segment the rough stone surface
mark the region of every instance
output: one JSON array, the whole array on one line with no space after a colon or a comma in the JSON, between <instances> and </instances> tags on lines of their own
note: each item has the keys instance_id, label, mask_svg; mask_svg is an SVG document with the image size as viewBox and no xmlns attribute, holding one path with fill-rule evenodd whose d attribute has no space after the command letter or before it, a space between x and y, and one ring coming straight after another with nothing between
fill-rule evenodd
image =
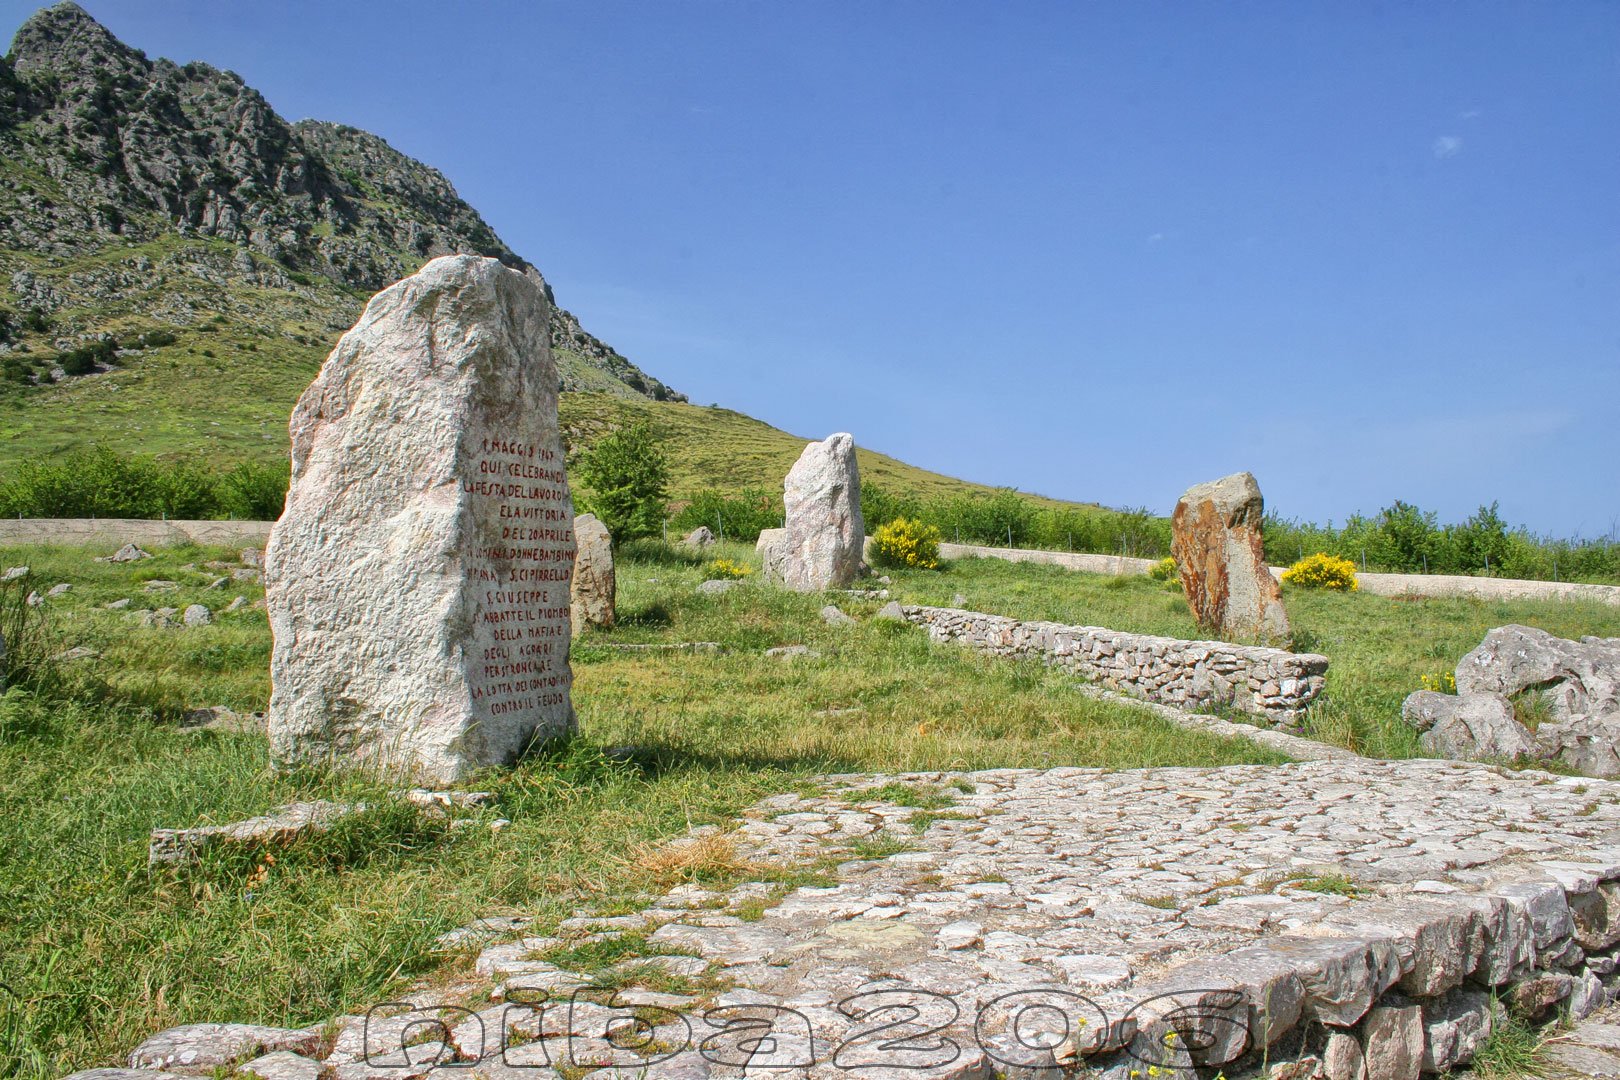
<instances>
[{"instance_id":1,"label":"rough stone surface","mask_svg":"<svg viewBox=\"0 0 1620 1080\"><path fill-rule=\"evenodd\" d=\"M1325 1080L1366 1080L1367 1075L1364 1057L1360 1044L1355 1037L1340 1031L1329 1036L1322 1053L1321 1064Z\"/></svg>"},{"instance_id":2,"label":"rough stone surface","mask_svg":"<svg viewBox=\"0 0 1620 1080\"><path fill-rule=\"evenodd\" d=\"M213 620L212 614L206 606L199 604L194 604L186 607L182 614L182 620L185 626L191 627L204 626L211 624Z\"/></svg>"},{"instance_id":3,"label":"rough stone surface","mask_svg":"<svg viewBox=\"0 0 1620 1080\"><path fill-rule=\"evenodd\" d=\"M1178 502L1172 517L1173 551L1189 605L1201 628L1218 632L1224 637L1286 641L1289 627L1279 586L1264 560L1262 527L1264 513L1261 492L1252 474L1243 472L1189 488Z\"/></svg>"},{"instance_id":4,"label":"rough stone surface","mask_svg":"<svg viewBox=\"0 0 1620 1080\"><path fill-rule=\"evenodd\" d=\"M865 536L859 503L860 486L853 437L845 432L808 444L784 482L785 529L772 541L772 557L766 560L767 580L801 592L847 587L860 573Z\"/></svg>"},{"instance_id":5,"label":"rough stone surface","mask_svg":"<svg viewBox=\"0 0 1620 1080\"><path fill-rule=\"evenodd\" d=\"M1422 1066L1424 1050L1423 1010L1417 1005L1374 1007L1366 1019L1363 1037L1365 1062L1368 1080L1418 1080Z\"/></svg>"},{"instance_id":6,"label":"rough stone surface","mask_svg":"<svg viewBox=\"0 0 1620 1080\"><path fill-rule=\"evenodd\" d=\"M1211 641L1191 641L1044 622L1023 622L1005 617L961 610L910 605L900 608L905 619L927 627L932 641L955 641L998 655L1035 658L1134 697L1186 708L1225 706L1264 717L1279 727L1297 726L1306 708L1322 689L1329 660L1324 656Z\"/></svg>"},{"instance_id":7,"label":"rough stone surface","mask_svg":"<svg viewBox=\"0 0 1620 1080\"><path fill-rule=\"evenodd\" d=\"M283 1050L306 1054L313 1053L319 1046L322 1037L319 1028L287 1029L245 1024L192 1024L172 1028L149 1037L131 1052L128 1062L131 1069L155 1069L187 1073L209 1073L216 1067L231 1064L245 1057Z\"/></svg>"},{"instance_id":8,"label":"rough stone surface","mask_svg":"<svg viewBox=\"0 0 1620 1080\"><path fill-rule=\"evenodd\" d=\"M577 635L586 628L609 628L615 622L616 584L612 539L605 525L592 514L586 513L574 518L574 530L577 548L571 590L572 634Z\"/></svg>"},{"instance_id":9,"label":"rough stone surface","mask_svg":"<svg viewBox=\"0 0 1620 1080\"><path fill-rule=\"evenodd\" d=\"M1460 760L1504 759L1513 760L1538 757L1537 739L1516 719L1511 701L1499 694L1479 693L1456 695L1418 690L1403 702L1402 716L1422 733L1420 741L1426 751L1435 756Z\"/></svg>"},{"instance_id":10,"label":"rough stone surface","mask_svg":"<svg viewBox=\"0 0 1620 1080\"><path fill-rule=\"evenodd\" d=\"M455 255L433 260L419 273L375 295L297 404L291 421L293 474L287 505L266 547L267 602L274 639L269 731L278 763L319 762L376 766L448 783L479 767L510 761L535 739L571 731L568 595L574 554L573 517L557 420L557 380L547 341L548 301L539 283L490 259Z\"/></svg>"},{"instance_id":11,"label":"rough stone surface","mask_svg":"<svg viewBox=\"0 0 1620 1080\"><path fill-rule=\"evenodd\" d=\"M722 594L740 585L740 582L734 579L711 579L700 583L697 588L698 593L705 595L717 595Z\"/></svg>"},{"instance_id":12,"label":"rough stone surface","mask_svg":"<svg viewBox=\"0 0 1620 1080\"><path fill-rule=\"evenodd\" d=\"M683 546L696 549L706 548L713 545L716 541L714 534L707 526L698 526L685 536L681 542Z\"/></svg>"},{"instance_id":13,"label":"rough stone surface","mask_svg":"<svg viewBox=\"0 0 1620 1080\"><path fill-rule=\"evenodd\" d=\"M1423 1067L1426 1072L1441 1073L1469 1063L1492 1031L1494 1019L1491 997L1483 991L1458 990L1444 999L1426 1006L1424 1012L1425 1043Z\"/></svg>"}]
</instances>

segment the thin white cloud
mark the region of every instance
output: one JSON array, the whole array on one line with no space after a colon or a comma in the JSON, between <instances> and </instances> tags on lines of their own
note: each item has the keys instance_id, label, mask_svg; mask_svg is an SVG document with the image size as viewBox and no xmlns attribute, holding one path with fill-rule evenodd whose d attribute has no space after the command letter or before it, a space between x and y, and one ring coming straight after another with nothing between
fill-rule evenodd
<instances>
[{"instance_id":1,"label":"thin white cloud","mask_svg":"<svg viewBox=\"0 0 1620 1080\"><path fill-rule=\"evenodd\" d=\"M1481 110L1477 109L1468 109L1459 114L1459 119L1466 120L1472 120L1480 118L1483 114Z\"/></svg>"},{"instance_id":2,"label":"thin white cloud","mask_svg":"<svg viewBox=\"0 0 1620 1080\"><path fill-rule=\"evenodd\" d=\"M1444 135L1437 138L1432 148L1435 159L1444 159L1452 157L1460 153L1464 141L1460 136Z\"/></svg>"},{"instance_id":3,"label":"thin white cloud","mask_svg":"<svg viewBox=\"0 0 1620 1080\"><path fill-rule=\"evenodd\" d=\"M1163 242L1166 238L1166 234L1161 231L1153 234L1148 237L1146 242L1151 245Z\"/></svg>"}]
</instances>

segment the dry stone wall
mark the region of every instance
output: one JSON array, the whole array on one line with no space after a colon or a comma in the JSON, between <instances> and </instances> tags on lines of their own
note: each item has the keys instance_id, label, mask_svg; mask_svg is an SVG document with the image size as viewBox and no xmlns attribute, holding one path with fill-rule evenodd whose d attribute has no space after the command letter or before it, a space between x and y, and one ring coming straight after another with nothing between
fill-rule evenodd
<instances>
[{"instance_id":1,"label":"dry stone wall","mask_svg":"<svg viewBox=\"0 0 1620 1080\"><path fill-rule=\"evenodd\" d=\"M1024 622L1001 616L955 609L911 605L900 608L907 621L927 628L933 641L958 642L995 655L1034 658L1127 694L1150 701L1187 708L1230 707L1265 718L1276 728L1298 728L1308 705L1322 690L1328 663L1326 656L1212 641L1192 641L1124 632L1098 627L1072 626L1049 622Z\"/></svg>"}]
</instances>

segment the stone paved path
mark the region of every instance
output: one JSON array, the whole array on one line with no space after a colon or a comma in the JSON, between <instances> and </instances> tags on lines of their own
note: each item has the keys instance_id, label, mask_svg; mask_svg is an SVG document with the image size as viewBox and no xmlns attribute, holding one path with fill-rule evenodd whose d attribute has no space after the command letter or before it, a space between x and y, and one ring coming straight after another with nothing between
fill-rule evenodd
<instances>
[{"instance_id":1,"label":"stone paved path","mask_svg":"<svg viewBox=\"0 0 1620 1080\"><path fill-rule=\"evenodd\" d=\"M431 1074L453 1080L447 1060L475 1061L486 1080L583 1076L613 1062L619 1076L638 1076L637 1056L603 1037L636 1006L647 1034L641 1054L665 1053L644 1075L679 1080L743 1076L947 1080L1058 1076L1083 1064L1117 1080L1196 1075L1188 1045L1235 1076L1405 1079L1466 1061L1493 1022L1489 990L1528 1008L1590 1016L1620 993L1620 784L1440 761L1382 762L1352 757L1272 767L1011 770L824 778L813 793L774 796L751 809L732 833L701 829L680 844L762 864L823 867L830 883L792 888L757 879L722 891L681 885L637 915L567 921L551 939L521 938L484 947L476 971L495 984L494 1007L443 1015L440 1038L423 1039L423 1013L345 1021L324 1062L336 1080L408 1080ZM533 955L563 943L632 933L671 953L649 961L677 975L718 975L730 989L702 998L630 989L613 1002L560 1004L584 979ZM1605 1053L1613 1027L1568 1040L1568 1055ZM388 1049L411 1032L410 1050L388 1069ZM544 995L553 1003L542 1010L513 1010Z\"/></svg>"}]
</instances>

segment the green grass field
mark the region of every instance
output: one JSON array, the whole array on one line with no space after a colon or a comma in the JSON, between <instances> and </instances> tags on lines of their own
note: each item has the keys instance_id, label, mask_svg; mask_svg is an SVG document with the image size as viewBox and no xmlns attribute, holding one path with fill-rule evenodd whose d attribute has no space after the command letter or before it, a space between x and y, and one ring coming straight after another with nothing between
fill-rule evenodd
<instances>
[{"instance_id":1,"label":"green grass field","mask_svg":"<svg viewBox=\"0 0 1620 1080\"><path fill-rule=\"evenodd\" d=\"M1331 661L1324 693L1311 710L1307 728L1315 738L1377 757L1418 756L1416 735L1400 719L1400 704L1409 693L1422 688L1422 676L1450 673L1464 654L1478 645L1488 629L1513 622L1536 627L1562 637L1620 636L1620 606L1560 601L1484 601L1466 598L1412 599L1284 588L1296 649L1326 654ZM892 571L895 593L905 602L950 606L955 593L965 596L967 608L1033 620L1048 620L1191 639L1202 638L1180 591L1146 577L1109 577L1032 564L1016 564L990 559L965 559L951 563L946 571Z\"/></svg>"},{"instance_id":2,"label":"green grass field","mask_svg":"<svg viewBox=\"0 0 1620 1080\"><path fill-rule=\"evenodd\" d=\"M861 625L837 630L818 618L826 597L790 595L749 583L717 598L696 593L703 567L660 546L641 546L620 559L620 627L580 639L575 656L579 740L549 755L479 777L467 786L496 792L496 805L470 813L480 823L509 818L509 827L456 829L388 808L265 860L253 853L219 855L186 872L148 872L145 847L150 829L243 819L297 798L361 799L387 808L385 794L369 779L270 773L263 736L180 729L185 710L217 704L252 711L266 705L269 634L263 613L250 608L184 631L140 627L139 611L263 595L247 582L209 590L234 552L168 549L151 561L99 564L83 549L0 550L0 566L29 565L31 589L70 582L73 591L50 604L51 652L86 644L102 658L60 665L64 684L44 695L14 689L0 698L0 939L0 978L24 1003L17 1054L0 1071L46 1080L76 1069L112 1064L146 1034L180 1022L229 1020L301 1025L372 1005L409 980L464 971L469 957L434 953L434 936L481 914L521 910L548 924L580 910L626 911L666 886L642 847L701 823L723 823L759 797L792 789L817 772L1027 766L1213 765L1281 760L1251 744L1184 732L1134 707L1084 698L1059 674L929 645L919 629L868 619L878 605L839 598ZM628 653L599 647L610 642L719 641L721 653ZM804 643L822 655L786 661L761 655L769 646ZM972 585L973 566L938 578ZM175 591L145 592L151 579L177 582ZM129 612L106 612L103 603L130 597ZM724 547L716 553L749 560L747 549ZM628 762L602 751L634 746Z\"/></svg>"}]
</instances>

